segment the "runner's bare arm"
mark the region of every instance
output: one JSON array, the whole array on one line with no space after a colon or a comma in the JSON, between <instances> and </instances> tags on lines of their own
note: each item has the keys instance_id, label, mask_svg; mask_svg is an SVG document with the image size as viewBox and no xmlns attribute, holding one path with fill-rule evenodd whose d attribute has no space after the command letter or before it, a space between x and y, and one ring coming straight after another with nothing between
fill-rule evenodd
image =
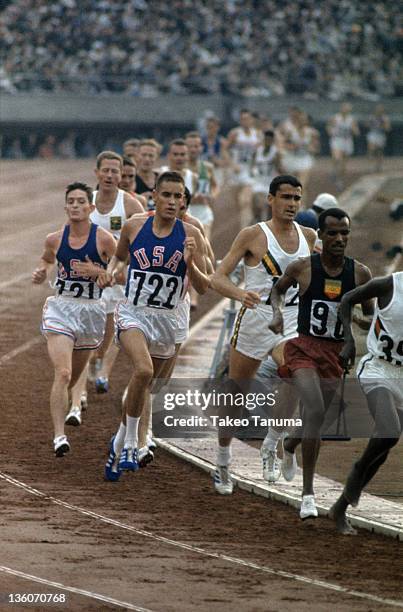
<instances>
[{"instance_id":1,"label":"runner's bare arm","mask_svg":"<svg viewBox=\"0 0 403 612\"><path fill-rule=\"evenodd\" d=\"M227 134L226 141L226 149L227 151L235 144L237 136L238 130L235 128L234 128L230 130L231 131Z\"/></svg>"},{"instance_id":2,"label":"runner's bare arm","mask_svg":"<svg viewBox=\"0 0 403 612\"><path fill-rule=\"evenodd\" d=\"M351 291L345 294L342 298L339 311L339 316L342 322L346 340L353 339L353 335L351 325L351 312L354 305L359 303L364 304L370 304L373 308L373 299L387 296L389 292L393 291L393 281L392 276L387 276L370 280L364 284L362 284Z\"/></svg>"},{"instance_id":3,"label":"runner's bare arm","mask_svg":"<svg viewBox=\"0 0 403 612\"><path fill-rule=\"evenodd\" d=\"M186 224L186 235L184 255L187 266L187 271L190 282L196 291L201 294L204 294L208 289L210 282L209 278L206 273L205 246L203 238L200 232L193 226Z\"/></svg>"},{"instance_id":4,"label":"runner's bare arm","mask_svg":"<svg viewBox=\"0 0 403 612\"><path fill-rule=\"evenodd\" d=\"M201 222L197 218L193 217L192 218L193 225L198 228L202 235L206 244L207 256L209 262L207 262L207 267L211 266L211 270L207 272L211 275L214 271L215 256L209 239L206 237L204 228Z\"/></svg>"},{"instance_id":5,"label":"runner's bare arm","mask_svg":"<svg viewBox=\"0 0 403 612\"><path fill-rule=\"evenodd\" d=\"M61 232L59 231L48 235L45 241L44 249L41 258L39 266L32 272L32 282L35 284L40 284L45 281L49 273L53 268L56 261L56 253L60 242Z\"/></svg>"},{"instance_id":6,"label":"runner's bare arm","mask_svg":"<svg viewBox=\"0 0 403 612\"><path fill-rule=\"evenodd\" d=\"M213 201L217 198L220 191L220 187L218 183L215 175L214 168L213 164L209 164L211 165L210 172L210 188L211 186L210 192L210 196Z\"/></svg>"},{"instance_id":7,"label":"runner's bare arm","mask_svg":"<svg viewBox=\"0 0 403 612\"><path fill-rule=\"evenodd\" d=\"M204 294L207 290L209 286L209 277L199 269L194 259L197 251L197 247L195 239L192 237L187 237L185 241L184 257L187 265L187 271L190 283L199 294Z\"/></svg>"},{"instance_id":8,"label":"runner's bare arm","mask_svg":"<svg viewBox=\"0 0 403 612\"><path fill-rule=\"evenodd\" d=\"M351 322L352 307L356 304L372 303L374 298L385 297L393 292L393 280L391 276L370 280L366 283L359 286L347 293L342 298L339 312L339 316L342 322L344 332L345 344L339 356L340 361L344 367L348 367L354 364L356 352L355 346L355 342L352 330Z\"/></svg>"},{"instance_id":9,"label":"runner's bare arm","mask_svg":"<svg viewBox=\"0 0 403 612\"><path fill-rule=\"evenodd\" d=\"M369 268L363 264L356 261L355 264L355 275L356 285L359 286L365 285L367 283L372 279L372 274ZM372 316L374 312L374 301L371 297L370 299L364 298L361 301L361 306L363 314L367 316Z\"/></svg>"},{"instance_id":10,"label":"runner's bare arm","mask_svg":"<svg viewBox=\"0 0 403 612\"><path fill-rule=\"evenodd\" d=\"M273 311L273 317L271 322L269 325L269 329L278 334L283 332L283 315L284 297L288 289L292 286L295 281L300 283L301 278L307 266L310 265L310 258L301 258L289 264L284 273L279 279L273 287L270 296L270 301Z\"/></svg>"},{"instance_id":11,"label":"runner's bare arm","mask_svg":"<svg viewBox=\"0 0 403 612\"><path fill-rule=\"evenodd\" d=\"M127 218L129 218L133 215L137 213L144 213L144 208L140 202L135 198L126 192L124 195L124 205Z\"/></svg>"},{"instance_id":12,"label":"runner's bare arm","mask_svg":"<svg viewBox=\"0 0 403 612\"><path fill-rule=\"evenodd\" d=\"M305 226L300 226L301 229L307 241L311 254L314 250L314 249L317 239L317 235L316 231L311 228L303 227Z\"/></svg>"},{"instance_id":13,"label":"runner's bare arm","mask_svg":"<svg viewBox=\"0 0 403 612\"><path fill-rule=\"evenodd\" d=\"M107 270L98 277L98 285L102 288L113 285L117 276L121 275L125 271L127 264L127 259L130 243L130 231L132 226L138 222L133 219L126 222L123 226L115 253L112 257L108 265Z\"/></svg>"},{"instance_id":14,"label":"runner's bare arm","mask_svg":"<svg viewBox=\"0 0 403 612\"><path fill-rule=\"evenodd\" d=\"M229 277L243 257L248 253L250 244L255 240L255 230L253 227L243 228L234 241L229 252L224 258L214 274L211 278L210 285L215 291L226 297L240 301L245 307L252 308L260 302L260 297L258 293L253 291L246 291L238 287L231 281Z\"/></svg>"},{"instance_id":15,"label":"runner's bare arm","mask_svg":"<svg viewBox=\"0 0 403 612\"><path fill-rule=\"evenodd\" d=\"M201 234L203 250L203 253L206 266L206 271L208 275L212 275L214 272L214 268L210 254L210 252L212 252L211 246L208 240L202 231ZM214 254L213 257L214 259Z\"/></svg>"},{"instance_id":16,"label":"runner's bare arm","mask_svg":"<svg viewBox=\"0 0 403 612\"><path fill-rule=\"evenodd\" d=\"M147 210L147 203L148 197L147 199L144 195L136 194L135 197L136 201L138 201L141 205L143 209L143 210Z\"/></svg>"},{"instance_id":17,"label":"runner's bare arm","mask_svg":"<svg viewBox=\"0 0 403 612\"><path fill-rule=\"evenodd\" d=\"M274 163L274 167L275 167L278 174L284 174L284 170L282 164L282 155L280 151L278 151L275 156Z\"/></svg>"}]
</instances>

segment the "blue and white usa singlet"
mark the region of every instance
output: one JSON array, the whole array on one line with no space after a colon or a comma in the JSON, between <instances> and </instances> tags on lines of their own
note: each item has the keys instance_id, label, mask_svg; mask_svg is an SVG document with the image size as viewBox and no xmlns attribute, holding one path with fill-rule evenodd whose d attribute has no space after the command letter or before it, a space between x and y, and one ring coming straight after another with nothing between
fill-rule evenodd
<instances>
[{"instance_id":1,"label":"blue and white usa singlet","mask_svg":"<svg viewBox=\"0 0 403 612\"><path fill-rule=\"evenodd\" d=\"M136 307L148 307L171 310L177 306L182 293L183 284L186 273L186 266L183 253L186 236L182 221L177 219L171 233L165 237L158 237L153 232L153 225L154 217L150 216L147 220L130 246L130 263L126 291L126 296L129 302Z\"/></svg>"},{"instance_id":2,"label":"blue and white usa singlet","mask_svg":"<svg viewBox=\"0 0 403 612\"><path fill-rule=\"evenodd\" d=\"M56 255L57 263L57 275L55 283L56 292L56 296L61 296L65 298L76 298L96 300L101 298L102 290L96 285L96 280L89 277L81 276L74 269L74 263L86 262L87 255L94 264L106 269L107 265L101 258L98 252L96 243L97 225L92 222L87 242L85 245L78 249L73 249L69 243L70 225L65 225L63 233L62 240Z\"/></svg>"}]
</instances>

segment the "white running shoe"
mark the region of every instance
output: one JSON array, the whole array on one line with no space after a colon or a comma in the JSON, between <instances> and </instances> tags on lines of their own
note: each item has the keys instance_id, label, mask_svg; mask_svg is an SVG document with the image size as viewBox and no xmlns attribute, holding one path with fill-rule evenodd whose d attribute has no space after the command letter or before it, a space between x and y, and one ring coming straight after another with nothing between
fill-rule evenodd
<instances>
[{"instance_id":1,"label":"white running shoe","mask_svg":"<svg viewBox=\"0 0 403 612\"><path fill-rule=\"evenodd\" d=\"M81 407L79 406L72 406L70 410L65 419L65 424L73 426L77 426L81 425Z\"/></svg>"},{"instance_id":2,"label":"white running shoe","mask_svg":"<svg viewBox=\"0 0 403 612\"><path fill-rule=\"evenodd\" d=\"M222 495L229 495L233 493L233 484L229 474L228 466L216 466L216 470L214 476L214 485L216 492Z\"/></svg>"},{"instance_id":3,"label":"white running shoe","mask_svg":"<svg viewBox=\"0 0 403 612\"><path fill-rule=\"evenodd\" d=\"M88 401L87 392L85 391L83 391L81 395L80 402L82 411L86 411L88 407Z\"/></svg>"},{"instance_id":4,"label":"white running shoe","mask_svg":"<svg viewBox=\"0 0 403 612\"><path fill-rule=\"evenodd\" d=\"M277 456L277 450L270 450L266 447L262 446L260 452L262 460L263 473L263 477L267 482L272 483L276 482L279 478L281 474L281 469L280 462Z\"/></svg>"},{"instance_id":5,"label":"white running shoe","mask_svg":"<svg viewBox=\"0 0 403 612\"><path fill-rule=\"evenodd\" d=\"M147 445L138 449L138 463L141 468L145 467L154 460L154 453L151 451Z\"/></svg>"},{"instance_id":6,"label":"white running shoe","mask_svg":"<svg viewBox=\"0 0 403 612\"><path fill-rule=\"evenodd\" d=\"M65 435L64 435L56 437L53 441L54 445L54 452L56 456L57 457L61 457L65 455L70 449L70 445Z\"/></svg>"},{"instance_id":7,"label":"white running shoe","mask_svg":"<svg viewBox=\"0 0 403 612\"><path fill-rule=\"evenodd\" d=\"M156 443L153 439L154 438L150 437L147 433L147 437L146 444L151 451L153 451L157 448L157 444Z\"/></svg>"},{"instance_id":8,"label":"white running shoe","mask_svg":"<svg viewBox=\"0 0 403 612\"><path fill-rule=\"evenodd\" d=\"M293 480L296 474L298 465L297 463L296 452L292 453L284 449L284 439L283 441L283 457L281 465L281 471L283 476L285 480L289 482Z\"/></svg>"},{"instance_id":9,"label":"white running shoe","mask_svg":"<svg viewBox=\"0 0 403 612\"><path fill-rule=\"evenodd\" d=\"M318 516L318 512L315 503L314 495L303 495L300 510L300 518L303 520L310 518L315 518Z\"/></svg>"}]
</instances>

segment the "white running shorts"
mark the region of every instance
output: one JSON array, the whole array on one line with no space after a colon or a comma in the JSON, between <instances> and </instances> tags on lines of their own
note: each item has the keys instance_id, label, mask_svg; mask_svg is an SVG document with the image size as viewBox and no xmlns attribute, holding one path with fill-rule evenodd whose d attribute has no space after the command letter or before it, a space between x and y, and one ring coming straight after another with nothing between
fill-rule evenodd
<instances>
[{"instance_id":1,"label":"white running shorts","mask_svg":"<svg viewBox=\"0 0 403 612\"><path fill-rule=\"evenodd\" d=\"M209 205L201 204L191 204L189 210L189 214L197 219L201 222L203 226L207 226L211 225L214 219L214 215L212 210Z\"/></svg>"},{"instance_id":2,"label":"white running shorts","mask_svg":"<svg viewBox=\"0 0 403 612\"><path fill-rule=\"evenodd\" d=\"M187 292L184 299L179 301L177 308L175 310L177 318L177 328L175 334L175 344L182 344L187 339L189 335L190 315L190 297Z\"/></svg>"},{"instance_id":3,"label":"white running shorts","mask_svg":"<svg viewBox=\"0 0 403 612\"><path fill-rule=\"evenodd\" d=\"M125 286L117 284L112 287L108 287L104 289L102 294L102 298L105 304L106 313L109 314L114 313L115 308L119 301L125 298Z\"/></svg>"},{"instance_id":4,"label":"white running shorts","mask_svg":"<svg viewBox=\"0 0 403 612\"><path fill-rule=\"evenodd\" d=\"M300 154L294 153L290 151L286 151L283 155L282 160L282 165L286 172L292 174L309 170L313 167L314 160L313 156L308 153Z\"/></svg>"},{"instance_id":5,"label":"white running shorts","mask_svg":"<svg viewBox=\"0 0 403 612\"><path fill-rule=\"evenodd\" d=\"M239 167L239 171L232 170L232 171L229 183L230 185L242 187L242 186L253 185L253 178L251 174L251 169L249 164L237 164Z\"/></svg>"},{"instance_id":6,"label":"white running shorts","mask_svg":"<svg viewBox=\"0 0 403 612\"><path fill-rule=\"evenodd\" d=\"M330 138L330 147L332 152L339 151L343 152L347 156L351 156L353 152L353 142L352 138L344 138L335 136Z\"/></svg>"},{"instance_id":7,"label":"white running shorts","mask_svg":"<svg viewBox=\"0 0 403 612\"><path fill-rule=\"evenodd\" d=\"M66 335L74 340L74 350L93 350L99 347L103 341L106 318L105 306L102 300L87 300L52 296L47 298L43 308L41 331L46 337L49 334L57 334Z\"/></svg>"},{"instance_id":8,"label":"white running shorts","mask_svg":"<svg viewBox=\"0 0 403 612\"><path fill-rule=\"evenodd\" d=\"M290 339L298 336L297 329L297 325L298 307L285 307L283 311L284 323L284 330L283 334L274 334L268 327L272 320L272 307L259 306L254 309L241 308L235 322L231 339L231 345L239 352L251 358L262 361L269 355L276 346Z\"/></svg>"},{"instance_id":9,"label":"white running shorts","mask_svg":"<svg viewBox=\"0 0 403 612\"><path fill-rule=\"evenodd\" d=\"M375 356L371 353L367 353L360 361L357 368L357 377L364 392L367 394L371 391L378 388L386 388L392 393L396 400L396 405L403 409L403 366L397 366Z\"/></svg>"},{"instance_id":10,"label":"white running shorts","mask_svg":"<svg viewBox=\"0 0 403 612\"><path fill-rule=\"evenodd\" d=\"M160 359L168 359L174 355L176 338L177 320L175 309L169 310L146 307L136 307L126 300L119 302L115 310L115 336L118 344L121 332L131 329L139 329L146 338L151 356Z\"/></svg>"},{"instance_id":11,"label":"white running shorts","mask_svg":"<svg viewBox=\"0 0 403 612\"><path fill-rule=\"evenodd\" d=\"M385 134L378 132L373 132L369 131L367 135L367 142L372 145L382 149L385 147L386 142L386 138Z\"/></svg>"}]
</instances>

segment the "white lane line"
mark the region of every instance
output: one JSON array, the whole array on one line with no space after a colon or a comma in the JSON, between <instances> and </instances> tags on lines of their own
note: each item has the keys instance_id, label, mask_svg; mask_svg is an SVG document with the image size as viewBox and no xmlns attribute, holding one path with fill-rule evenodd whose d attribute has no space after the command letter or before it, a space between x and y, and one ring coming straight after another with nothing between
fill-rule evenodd
<instances>
[{"instance_id":1,"label":"white lane line","mask_svg":"<svg viewBox=\"0 0 403 612\"><path fill-rule=\"evenodd\" d=\"M216 552L211 552L203 548L154 534L151 532L134 527L78 506L73 505L52 496L46 494L0 471L0 478L36 496L47 500L54 504L93 518L98 521L104 523L129 531L150 539L198 554L223 561L253 569L272 575L283 578L288 578L303 583L367 600L392 606L403 608L403 601L385 598L368 593L354 590L332 583L307 577L289 572L274 569L270 567L251 562L240 558L231 556Z\"/></svg>"},{"instance_id":2,"label":"white lane line","mask_svg":"<svg viewBox=\"0 0 403 612\"><path fill-rule=\"evenodd\" d=\"M73 593L81 595L108 603L124 608L140 612L152 612L151 610L125 602L97 593L69 586L65 585L61 583L52 581L16 570L9 568L10 567L0 565L0 571L9 574L28 580L42 584Z\"/></svg>"},{"instance_id":3,"label":"white lane line","mask_svg":"<svg viewBox=\"0 0 403 612\"><path fill-rule=\"evenodd\" d=\"M0 367L18 355L29 350L34 346L42 341L42 336L37 336L21 345L10 352L0 357Z\"/></svg>"},{"instance_id":4,"label":"white lane line","mask_svg":"<svg viewBox=\"0 0 403 612\"><path fill-rule=\"evenodd\" d=\"M18 275L6 281L0 282L0 290L2 290L19 282L23 280L27 280L31 277L31 273L24 273L19 275Z\"/></svg>"}]
</instances>

